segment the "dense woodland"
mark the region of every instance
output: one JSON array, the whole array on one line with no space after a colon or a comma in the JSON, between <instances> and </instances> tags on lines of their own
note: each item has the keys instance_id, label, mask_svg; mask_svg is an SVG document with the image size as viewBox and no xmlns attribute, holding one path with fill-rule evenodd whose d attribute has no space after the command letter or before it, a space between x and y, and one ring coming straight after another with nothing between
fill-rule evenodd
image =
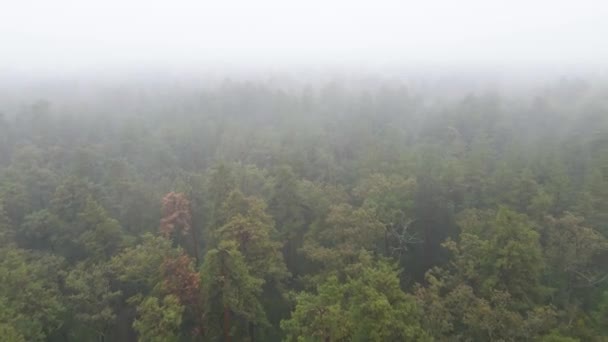
<instances>
[{"instance_id":1,"label":"dense woodland","mask_svg":"<svg viewBox=\"0 0 608 342\"><path fill-rule=\"evenodd\" d=\"M346 79L296 86L259 79L250 81L229 80L196 86L190 83L104 84L84 95L74 91L79 84L45 84L17 99L7 91L0 98L0 341L528 341L561 342L608 341L608 83L563 78L520 92L476 88L455 95L394 80L352 85ZM54 89L41 96L38 89Z\"/></svg>"}]
</instances>

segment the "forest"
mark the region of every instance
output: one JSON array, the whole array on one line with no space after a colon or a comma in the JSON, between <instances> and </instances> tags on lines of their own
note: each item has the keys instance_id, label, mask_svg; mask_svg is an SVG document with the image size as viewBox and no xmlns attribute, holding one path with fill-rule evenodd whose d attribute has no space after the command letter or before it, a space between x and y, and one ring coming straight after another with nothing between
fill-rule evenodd
<instances>
[{"instance_id":1,"label":"forest","mask_svg":"<svg viewBox=\"0 0 608 342\"><path fill-rule=\"evenodd\" d=\"M152 77L138 81L109 81L96 84L64 80L0 87L0 342L231 341L343 342L348 341L538 341L545 342L608 341L608 82L599 78L559 78L531 84L521 92L507 87L436 87L442 80L422 84L394 78L347 78L294 82L269 77L231 78L206 82Z\"/></svg>"}]
</instances>

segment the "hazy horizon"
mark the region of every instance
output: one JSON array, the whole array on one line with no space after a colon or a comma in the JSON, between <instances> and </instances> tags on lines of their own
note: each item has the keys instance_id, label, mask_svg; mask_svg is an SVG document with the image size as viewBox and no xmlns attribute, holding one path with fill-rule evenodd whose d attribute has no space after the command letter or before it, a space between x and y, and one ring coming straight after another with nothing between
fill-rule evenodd
<instances>
[{"instance_id":1,"label":"hazy horizon","mask_svg":"<svg viewBox=\"0 0 608 342\"><path fill-rule=\"evenodd\" d=\"M271 72L288 70L337 69L383 71L396 69L463 70L483 69L504 72L543 69L556 74L574 71L605 73L608 59L608 44L604 43L608 30L608 5L600 1L514 1L506 2L473 0L456 2L347 1L291 3L273 0L251 2L225 1L218 3L187 1L119 1L89 2L65 0L46 2L25 0L6 4L0 17L0 35L2 42L0 57L0 73L23 75L75 75L148 70L178 73L201 70L229 71L242 70Z\"/></svg>"}]
</instances>

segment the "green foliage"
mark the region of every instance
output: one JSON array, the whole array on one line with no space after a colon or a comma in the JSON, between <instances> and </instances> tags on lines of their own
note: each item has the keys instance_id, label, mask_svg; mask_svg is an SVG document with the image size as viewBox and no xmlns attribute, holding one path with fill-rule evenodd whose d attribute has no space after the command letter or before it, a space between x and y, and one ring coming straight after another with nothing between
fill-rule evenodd
<instances>
[{"instance_id":1,"label":"green foliage","mask_svg":"<svg viewBox=\"0 0 608 342\"><path fill-rule=\"evenodd\" d=\"M78 214L84 210L88 202L93 191L92 186L90 183L74 177L69 177L62 184L57 187L50 203L53 212L57 214L60 219L69 222L76 220Z\"/></svg>"},{"instance_id":2,"label":"green foliage","mask_svg":"<svg viewBox=\"0 0 608 342\"><path fill-rule=\"evenodd\" d=\"M2 198L0 198L0 243L1 245L5 245L9 243L13 238L13 234L12 229L11 229L9 220L4 209Z\"/></svg>"},{"instance_id":3,"label":"green foliage","mask_svg":"<svg viewBox=\"0 0 608 342\"><path fill-rule=\"evenodd\" d=\"M176 257L179 252L171 246L171 242L165 238L159 237L155 237L150 234L145 234L142 238L143 241L137 245L126 249L112 258L108 266L115 278L119 281L121 289L126 295L131 296L139 293L147 295L161 282L161 266L166 259L172 257Z\"/></svg>"},{"instance_id":4,"label":"green foliage","mask_svg":"<svg viewBox=\"0 0 608 342\"><path fill-rule=\"evenodd\" d=\"M449 338L458 341L479 340L530 341L555 326L556 314L552 307L540 306L522 313L508 292L500 291L493 291L483 297L477 295L472 287L461 283L450 285L445 280L445 274L435 272L427 274L428 288L418 287L416 294L417 301L422 311L422 325L436 339L441 340Z\"/></svg>"},{"instance_id":5,"label":"green foliage","mask_svg":"<svg viewBox=\"0 0 608 342\"><path fill-rule=\"evenodd\" d=\"M546 258L553 274L556 275L560 274L568 277L569 286L580 284L585 285L594 285L594 281L603 275L601 270L597 270L593 259L608 249L608 239L595 230L584 225L583 219L567 212L562 217L558 219L552 217L548 217L545 224L545 250Z\"/></svg>"},{"instance_id":6,"label":"green foliage","mask_svg":"<svg viewBox=\"0 0 608 342\"><path fill-rule=\"evenodd\" d=\"M84 209L77 216L77 223L81 228L82 234L77 238L77 242L82 245L85 252L89 257L97 260L111 258L122 246L123 233L119 223L108 215L104 208L102 207L90 197L88 197Z\"/></svg>"},{"instance_id":7,"label":"green foliage","mask_svg":"<svg viewBox=\"0 0 608 342\"><path fill-rule=\"evenodd\" d=\"M411 341L605 341L607 337L608 185L608 94L605 80L565 80L526 92L486 92L436 81L426 86L375 77L328 82L311 79L310 84L271 78L265 81L206 83L194 90L190 81L108 84L65 97L59 84L45 99L14 98L10 91L3 95L0 117L0 341L212 341L232 338L236 341ZM35 86L31 94L42 94L44 86Z\"/></svg>"},{"instance_id":8,"label":"green foliage","mask_svg":"<svg viewBox=\"0 0 608 342\"><path fill-rule=\"evenodd\" d=\"M304 292L296 295L296 307L290 319L282 321L281 325L287 336L287 341L391 341L414 340L418 341L431 340L422 329L419 322L420 316L413 298L401 290L397 271L394 265L383 261L374 261L369 254L360 254L359 263L351 266L346 280L341 282L336 276L331 276L317 286L316 294Z\"/></svg>"},{"instance_id":9,"label":"green foliage","mask_svg":"<svg viewBox=\"0 0 608 342\"><path fill-rule=\"evenodd\" d=\"M555 332L553 332L549 334L542 337L539 341L542 342L577 342L581 341L579 339L561 335L562 334Z\"/></svg>"},{"instance_id":10,"label":"green foliage","mask_svg":"<svg viewBox=\"0 0 608 342\"><path fill-rule=\"evenodd\" d=\"M540 283L544 267L539 236L525 215L518 214L503 207L496 212L471 210L463 212L458 219L462 231L458 242L448 241L445 246L455 254L450 267L444 270L438 269L427 274L427 287L418 287L416 294L419 303L424 312L423 325L438 338L453 336L458 340L487 340L520 341L533 340L557 325L557 314L554 307L541 305L545 290Z\"/></svg>"},{"instance_id":11,"label":"green foliage","mask_svg":"<svg viewBox=\"0 0 608 342\"><path fill-rule=\"evenodd\" d=\"M21 336L28 341L43 341L48 336L62 326L62 319L65 309L59 288L59 279L61 267L61 260L55 257L47 255L35 255L27 251L10 247L0 249L0 323L7 332L17 337Z\"/></svg>"},{"instance_id":12,"label":"green foliage","mask_svg":"<svg viewBox=\"0 0 608 342\"><path fill-rule=\"evenodd\" d=\"M272 217L265 212L267 206L262 200L255 198L246 198L240 192L236 191L231 193L223 206L223 213L225 224L216 231L217 241L232 241L236 243L239 251L244 257L253 276L264 279L280 281L288 275L280 250L280 243L272 240L272 236L276 234Z\"/></svg>"},{"instance_id":13,"label":"green foliage","mask_svg":"<svg viewBox=\"0 0 608 342\"><path fill-rule=\"evenodd\" d=\"M25 342L26 340L22 334L13 326L9 324L4 323L0 323L0 335L5 341L18 342Z\"/></svg>"},{"instance_id":14,"label":"green foliage","mask_svg":"<svg viewBox=\"0 0 608 342\"><path fill-rule=\"evenodd\" d=\"M52 251L56 248L59 238L58 232L61 230L64 223L53 213L45 209L34 212L25 216L24 221L16 235L15 240L24 247L34 249L48 249Z\"/></svg>"},{"instance_id":15,"label":"green foliage","mask_svg":"<svg viewBox=\"0 0 608 342\"><path fill-rule=\"evenodd\" d=\"M120 295L120 291L113 291L110 286L110 278L106 266L102 264L90 264L80 263L65 277L65 283L66 301L76 321L83 326L84 330L92 330L96 336L105 336L116 318L113 307Z\"/></svg>"},{"instance_id":16,"label":"green foliage","mask_svg":"<svg viewBox=\"0 0 608 342\"><path fill-rule=\"evenodd\" d=\"M487 296L494 290L505 291L515 298L525 303L532 301L541 294L540 278L542 274L543 266L542 250L539 241L539 234L533 229L531 224L525 215L518 214L503 207L494 215L487 212L466 212L462 214L460 221L462 231L458 242L450 241L444 245L454 253L454 260L455 276L472 285L475 291Z\"/></svg>"},{"instance_id":17,"label":"green foliage","mask_svg":"<svg viewBox=\"0 0 608 342\"><path fill-rule=\"evenodd\" d=\"M594 325L604 334L608 334L608 290L605 290L600 297L599 302L595 310L591 314L593 321Z\"/></svg>"},{"instance_id":18,"label":"green foliage","mask_svg":"<svg viewBox=\"0 0 608 342\"><path fill-rule=\"evenodd\" d=\"M258 278L253 275L248 266L245 258L239 251L237 243L233 241L224 241L215 249L209 250L205 256L201 272L203 288L203 300L206 306L206 315L208 322L210 336L214 338L227 335L243 338L248 335L248 323L263 325L267 324L265 314L260 301L261 290L264 283L263 279Z\"/></svg>"},{"instance_id":19,"label":"green foliage","mask_svg":"<svg viewBox=\"0 0 608 342\"><path fill-rule=\"evenodd\" d=\"M290 166L282 165L276 172L271 197L269 201L269 212L275 220L278 228L284 239L291 241L301 236L303 227L305 223L304 213L298 188L298 179Z\"/></svg>"},{"instance_id":20,"label":"green foliage","mask_svg":"<svg viewBox=\"0 0 608 342\"><path fill-rule=\"evenodd\" d=\"M133 327L138 333L138 341L147 342L175 342L179 341L180 329L184 308L179 302L178 298L169 294L160 300L155 297L148 297L143 299L137 306L137 317L133 323Z\"/></svg>"},{"instance_id":21,"label":"green foliage","mask_svg":"<svg viewBox=\"0 0 608 342\"><path fill-rule=\"evenodd\" d=\"M296 307L292 314L290 319L281 322L281 326L287 336L287 341L303 341L344 340L349 337L353 328L353 322L349 321L341 305L341 300L344 296L344 288L339 283L337 278L334 276L327 279L327 281L319 285L316 294L304 292L296 296Z\"/></svg>"},{"instance_id":22,"label":"green foliage","mask_svg":"<svg viewBox=\"0 0 608 342\"><path fill-rule=\"evenodd\" d=\"M324 264L324 268L331 270L336 270L356 261L360 252L364 250L378 250L384 236L384 228L381 222L377 219L374 211L367 208L356 209L347 204L340 204L331 207L324 223L313 228L309 233L303 249L304 253L312 260Z\"/></svg>"},{"instance_id":23,"label":"green foliage","mask_svg":"<svg viewBox=\"0 0 608 342\"><path fill-rule=\"evenodd\" d=\"M388 177L382 174L373 174L368 178L363 180L354 190L356 197L362 202L364 207L373 208L377 214L378 218L386 225L390 227L396 227L402 225L406 225L411 218L413 207L413 197L416 187L416 181L412 178L404 178L398 175L392 175Z\"/></svg>"},{"instance_id":24,"label":"green foliage","mask_svg":"<svg viewBox=\"0 0 608 342\"><path fill-rule=\"evenodd\" d=\"M209 212L210 227L216 227L220 226L224 223L221 211L222 211L222 206L235 186L235 181L231 170L225 163L220 163L211 170L208 180L209 204L210 205Z\"/></svg>"}]
</instances>

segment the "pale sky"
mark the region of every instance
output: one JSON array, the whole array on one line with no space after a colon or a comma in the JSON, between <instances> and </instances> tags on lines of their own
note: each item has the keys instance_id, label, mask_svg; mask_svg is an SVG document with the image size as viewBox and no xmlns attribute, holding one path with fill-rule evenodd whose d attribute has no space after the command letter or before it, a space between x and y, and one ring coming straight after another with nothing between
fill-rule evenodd
<instances>
[{"instance_id":1,"label":"pale sky","mask_svg":"<svg viewBox=\"0 0 608 342\"><path fill-rule=\"evenodd\" d=\"M182 65L203 66L215 63L232 63L252 66L295 63L306 64L414 64L419 63L468 64L499 63L503 64L538 63L561 63L575 65L605 65L608 60L608 1L576 0L571 1L549 0L453 0L397 1L379 0L367 1L345 0L248 0L183 1L125 0L0 0L0 70L23 70L79 68L125 65L145 66Z\"/></svg>"}]
</instances>

